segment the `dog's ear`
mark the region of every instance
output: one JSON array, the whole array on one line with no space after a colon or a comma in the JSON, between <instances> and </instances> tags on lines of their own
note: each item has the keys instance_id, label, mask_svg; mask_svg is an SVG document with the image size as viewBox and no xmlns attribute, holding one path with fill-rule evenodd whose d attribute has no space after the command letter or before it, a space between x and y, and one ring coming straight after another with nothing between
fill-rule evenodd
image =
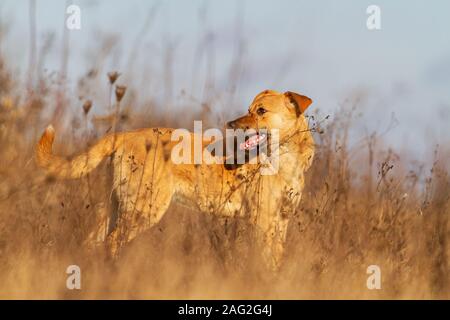
<instances>
[{"instance_id":1,"label":"dog's ear","mask_svg":"<svg viewBox=\"0 0 450 320\"><path fill-rule=\"evenodd\" d=\"M309 97L305 96L292 92L289 91L284 93L285 96L287 100L287 106L290 108L294 107L293 108L297 117L304 113L304 112L312 102L312 101Z\"/></svg>"}]
</instances>

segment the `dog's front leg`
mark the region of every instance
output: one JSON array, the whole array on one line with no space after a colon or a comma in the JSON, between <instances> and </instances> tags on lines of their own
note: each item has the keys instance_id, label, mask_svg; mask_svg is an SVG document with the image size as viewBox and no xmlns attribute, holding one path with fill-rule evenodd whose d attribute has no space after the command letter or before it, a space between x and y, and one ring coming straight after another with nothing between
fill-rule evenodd
<instances>
[{"instance_id":1,"label":"dog's front leg","mask_svg":"<svg viewBox=\"0 0 450 320\"><path fill-rule=\"evenodd\" d=\"M280 269L282 262L284 252L287 230L289 220L278 215L268 219L262 219L261 223L258 223L261 231L262 231L263 243L263 257L266 263L271 270L276 271Z\"/></svg>"}]
</instances>

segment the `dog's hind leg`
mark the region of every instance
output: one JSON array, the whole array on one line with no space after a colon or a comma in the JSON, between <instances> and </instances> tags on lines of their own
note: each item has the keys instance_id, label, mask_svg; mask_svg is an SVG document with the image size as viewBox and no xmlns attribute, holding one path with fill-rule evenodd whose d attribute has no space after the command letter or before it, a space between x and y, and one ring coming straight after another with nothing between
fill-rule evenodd
<instances>
[{"instance_id":1,"label":"dog's hind leg","mask_svg":"<svg viewBox=\"0 0 450 320\"><path fill-rule=\"evenodd\" d=\"M264 221L264 219L257 224L259 228L260 236L262 237L263 253L263 258L270 269L274 271L278 271L280 269L284 253L288 224L289 220L279 216L275 216L270 219Z\"/></svg>"},{"instance_id":2,"label":"dog's hind leg","mask_svg":"<svg viewBox=\"0 0 450 320\"><path fill-rule=\"evenodd\" d=\"M113 258L117 258L120 254L123 246L133 240L135 237L144 232L159 222L167 210L170 204L172 196L172 193L161 194L157 193L156 196L144 199L144 207L135 208L127 208L127 211L120 213L113 231L108 235L107 244L108 254Z\"/></svg>"}]
</instances>

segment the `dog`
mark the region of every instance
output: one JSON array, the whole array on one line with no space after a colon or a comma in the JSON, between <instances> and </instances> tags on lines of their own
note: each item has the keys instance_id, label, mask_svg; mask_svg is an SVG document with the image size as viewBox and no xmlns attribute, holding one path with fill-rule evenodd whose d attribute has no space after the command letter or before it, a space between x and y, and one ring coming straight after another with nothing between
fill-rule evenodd
<instances>
[{"instance_id":1,"label":"dog","mask_svg":"<svg viewBox=\"0 0 450 320\"><path fill-rule=\"evenodd\" d=\"M54 155L52 149L55 133L52 126L47 127L37 145L35 154L38 165L44 168L49 175L58 178L75 179L83 177L100 164L106 158L111 157L113 173L112 187L118 200L117 213L112 212L105 239L109 253L114 257L118 256L124 245L159 222L173 201L198 209L203 212L224 217L245 217L255 226L262 245L262 255L269 266L277 270L281 265L289 220L299 204L305 184L304 174L313 161L315 147L313 137L304 113L312 101L309 97L292 92L281 93L271 90L265 90L256 96L245 115L226 124L229 129L253 129L257 134L262 129L271 130L276 129L278 133L278 171L271 175L262 175L260 171L262 164L249 162L239 165L174 163L171 159L171 154L176 144L171 138L175 129L165 128L150 128L127 132L113 133L106 135L85 152L70 159ZM212 141L202 141L202 149ZM190 133L194 139L194 133Z\"/></svg>"}]
</instances>

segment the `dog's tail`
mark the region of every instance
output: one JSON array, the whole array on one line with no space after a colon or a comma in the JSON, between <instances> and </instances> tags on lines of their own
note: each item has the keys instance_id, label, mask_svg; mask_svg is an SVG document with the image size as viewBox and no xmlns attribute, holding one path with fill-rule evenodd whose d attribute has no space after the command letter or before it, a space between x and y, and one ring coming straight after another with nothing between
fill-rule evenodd
<instances>
[{"instance_id":1,"label":"dog's tail","mask_svg":"<svg viewBox=\"0 0 450 320\"><path fill-rule=\"evenodd\" d=\"M35 149L36 161L42 167L53 177L71 179L79 178L85 175L97 167L104 158L112 154L117 147L116 135L108 135L101 139L87 151L77 156L70 160L53 154L52 149L55 133L54 127L50 125L46 129L40 139Z\"/></svg>"}]
</instances>

